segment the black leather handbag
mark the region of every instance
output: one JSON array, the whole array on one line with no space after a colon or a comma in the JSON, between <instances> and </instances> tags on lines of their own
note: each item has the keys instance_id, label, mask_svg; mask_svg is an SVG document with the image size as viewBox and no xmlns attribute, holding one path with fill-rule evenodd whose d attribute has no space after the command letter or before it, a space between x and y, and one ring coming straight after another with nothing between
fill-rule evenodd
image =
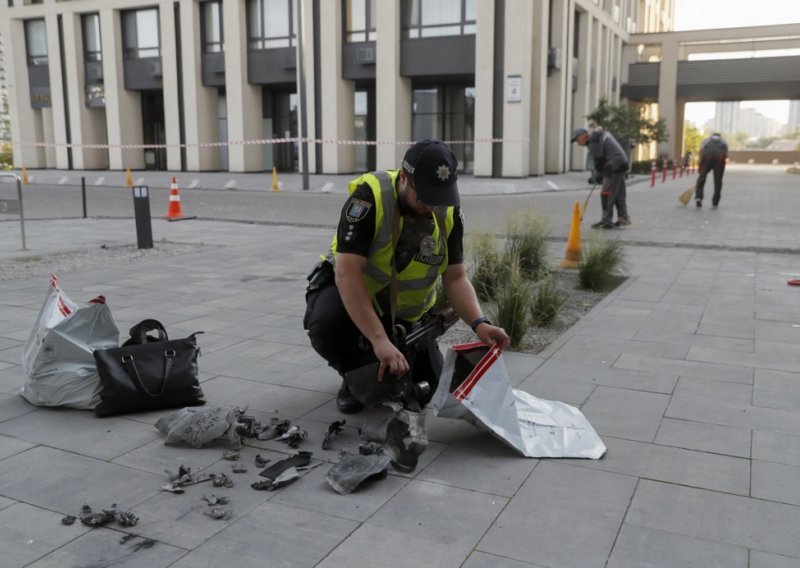
<instances>
[{"instance_id":1,"label":"black leather handbag","mask_svg":"<svg viewBox=\"0 0 800 568\"><path fill-rule=\"evenodd\" d=\"M130 337L121 347L93 351L101 383L100 402L94 409L96 416L103 417L160 409L203 405L206 401L198 380L198 368L197 361L200 351L196 339L198 332L182 339L170 340L162 323L148 318L130 329ZM151 331L157 332L157 338L147 333Z\"/></svg>"}]
</instances>

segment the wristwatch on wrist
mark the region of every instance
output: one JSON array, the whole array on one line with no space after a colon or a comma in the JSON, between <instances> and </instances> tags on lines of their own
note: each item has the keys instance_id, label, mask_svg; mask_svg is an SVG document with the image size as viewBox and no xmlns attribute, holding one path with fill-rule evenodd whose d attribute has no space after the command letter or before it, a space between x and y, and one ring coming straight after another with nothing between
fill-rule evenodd
<instances>
[{"instance_id":1,"label":"wristwatch on wrist","mask_svg":"<svg viewBox=\"0 0 800 568\"><path fill-rule=\"evenodd\" d=\"M491 325L492 325L490 321L485 316L481 316L472 322L470 326L472 330L472 331L476 333L477 327L481 324L485 323Z\"/></svg>"}]
</instances>

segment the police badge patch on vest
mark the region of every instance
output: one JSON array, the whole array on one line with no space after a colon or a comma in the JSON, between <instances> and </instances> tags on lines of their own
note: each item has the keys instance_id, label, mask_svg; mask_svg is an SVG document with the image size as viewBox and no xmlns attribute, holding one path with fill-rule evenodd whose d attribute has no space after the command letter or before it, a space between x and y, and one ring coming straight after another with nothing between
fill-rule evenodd
<instances>
[{"instance_id":1,"label":"police badge patch on vest","mask_svg":"<svg viewBox=\"0 0 800 568\"><path fill-rule=\"evenodd\" d=\"M435 255L434 252L436 243L434 238L429 235L424 237L420 243L419 252L414 256L414 260L429 265L434 265L434 266L442 264L444 257L443 255Z\"/></svg>"},{"instance_id":2,"label":"police badge patch on vest","mask_svg":"<svg viewBox=\"0 0 800 568\"><path fill-rule=\"evenodd\" d=\"M348 222L355 223L365 218L372 206L371 203L358 199L352 198L346 212L346 218Z\"/></svg>"}]
</instances>

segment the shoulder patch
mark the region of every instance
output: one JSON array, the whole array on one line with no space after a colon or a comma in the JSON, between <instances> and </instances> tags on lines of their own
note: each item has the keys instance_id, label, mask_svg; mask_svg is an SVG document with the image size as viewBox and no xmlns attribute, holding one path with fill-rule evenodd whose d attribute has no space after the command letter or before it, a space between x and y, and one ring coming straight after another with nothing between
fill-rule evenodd
<instances>
[{"instance_id":1,"label":"shoulder patch","mask_svg":"<svg viewBox=\"0 0 800 568\"><path fill-rule=\"evenodd\" d=\"M355 223L365 218L372 206L371 203L358 199L352 198L346 211L346 218L348 222Z\"/></svg>"}]
</instances>

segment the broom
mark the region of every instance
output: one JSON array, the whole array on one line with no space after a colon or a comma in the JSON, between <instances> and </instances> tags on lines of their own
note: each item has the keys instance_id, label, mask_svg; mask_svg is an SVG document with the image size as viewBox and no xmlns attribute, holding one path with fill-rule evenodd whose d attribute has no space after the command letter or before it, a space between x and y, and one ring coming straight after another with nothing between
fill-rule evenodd
<instances>
[{"instance_id":1,"label":"broom","mask_svg":"<svg viewBox=\"0 0 800 568\"><path fill-rule=\"evenodd\" d=\"M595 183L591 189L581 209L580 215L580 219L578 220L582 221L584 216L585 211L592 194L595 189L597 184Z\"/></svg>"},{"instance_id":2,"label":"broom","mask_svg":"<svg viewBox=\"0 0 800 568\"><path fill-rule=\"evenodd\" d=\"M680 194L678 198L681 204L685 206L689 203L696 190L696 185L693 185L685 191Z\"/></svg>"}]
</instances>

